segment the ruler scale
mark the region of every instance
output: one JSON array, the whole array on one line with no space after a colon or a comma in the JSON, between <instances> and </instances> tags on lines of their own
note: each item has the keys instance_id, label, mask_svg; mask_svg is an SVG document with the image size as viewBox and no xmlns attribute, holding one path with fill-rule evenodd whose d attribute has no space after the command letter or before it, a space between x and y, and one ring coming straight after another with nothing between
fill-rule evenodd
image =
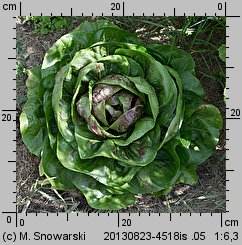
<instances>
[{"instance_id":1,"label":"ruler scale","mask_svg":"<svg viewBox=\"0 0 242 245\"><path fill-rule=\"evenodd\" d=\"M240 81L242 64L240 57L241 43L240 30L242 22L240 6L240 1L208 1L172 0L165 2L156 0L144 1L98 1L90 0L84 3L72 0L55 2L43 0L39 2L28 0L16 1L4 0L0 5L2 33L1 42L1 63L2 87L0 92L1 106L1 142L2 168L0 182L1 187L0 232L0 244L32 244L36 242L50 244L65 243L74 244L82 242L84 244L93 244L97 242L104 244L109 241L115 244L137 244L141 241L152 244L160 244L165 241L171 244L183 243L188 244L200 243L225 244L238 243L241 239L241 210L242 204L240 191L242 166L240 162L240 139L242 135L241 122L241 98L240 93L242 86ZM227 91L226 116L226 213L114 213L32 213L20 214L17 209L16 202L16 117L16 81L15 77L16 49L16 16L26 16L36 16L44 15L49 16L226 16L226 45L227 49L226 76Z\"/></svg>"}]
</instances>

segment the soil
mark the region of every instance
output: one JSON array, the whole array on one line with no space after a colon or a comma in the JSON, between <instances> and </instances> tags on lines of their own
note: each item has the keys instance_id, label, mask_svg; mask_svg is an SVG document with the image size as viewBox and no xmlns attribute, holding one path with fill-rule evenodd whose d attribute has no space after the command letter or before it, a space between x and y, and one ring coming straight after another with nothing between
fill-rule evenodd
<instances>
[{"instance_id":1,"label":"soil","mask_svg":"<svg viewBox=\"0 0 242 245\"><path fill-rule=\"evenodd\" d=\"M192 186L181 184L175 187L167 197L157 197L149 195L137 195L136 202L137 203L119 212L192 212L200 213L217 212L226 212L226 195L225 138L225 121L215 153L206 161L198 167L197 171L199 178L199 182ZM84 196L78 197L75 193L65 192L59 193L46 184L43 177L39 176L38 168L40 159L30 153L22 141L19 129L19 123L17 123L17 206L19 212L68 212L72 211L89 212L96 212L86 204ZM225 64L217 58L216 48L213 50L201 55L196 53L192 54L196 64L196 73L204 88L206 96L205 101L213 104L218 107L224 120L225 118L225 105L224 101L223 88L220 77L215 75L225 70ZM21 43L21 49L17 54L17 60L23 61L24 66L28 69L41 64L44 56L53 43L68 31L64 30L44 35L37 34L33 33L33 26L27 24L21 19L17 19L17 42ZM129 21L134 22L131 17L125 21L121 18L110 17L109 19L122 28L126 29L142 38L144 42L153 43L170 43L169 35L162 32L161 27L153 26L143 22L141 17L135 19L135 24L129 26ZM25 84L26 74L17 74L17 98L26 98L26 88ZM219 30L213 33L210 41L217 49L225 40L224 33ZM189 44L193 37L187 37L185 41L176 44L186 50L191 52ZM184 21L184 18L178 18L174 23L178 29ZM85 19L73 19L73 26L76 27ZM18 116L20 114L24 103L17 103ZM148 20L157 23L162 17ZM87 17L88 21L94 21L95 17ZM165 26L165 30L169 29L172 30L173 26ZM193 50L199 49L199 45L194 45ZM203 39L207 39L209 33L205 33ZM203 65L205 57L207 64ZM204 76L204 74L211 74L211 76ZM27 55L27 59L23 58ZM106 19L109 17L102 17Z\"/></svg>"}]
</instances>

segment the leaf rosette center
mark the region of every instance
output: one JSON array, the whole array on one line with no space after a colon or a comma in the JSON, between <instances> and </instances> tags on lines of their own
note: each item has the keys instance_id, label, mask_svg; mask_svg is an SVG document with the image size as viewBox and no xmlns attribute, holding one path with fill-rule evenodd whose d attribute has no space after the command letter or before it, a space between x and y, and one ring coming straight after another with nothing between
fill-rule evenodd
<instances>
[{"instance_id":1,"label":"leaf rosette center","mask_svg":"<svg viewBox=\"0 0 242 245\"><path fill-rule=\"evenodd\" d=\"M135 123L141 116L143 113L144 105L141 99L138 95L133 93L117 84L121 81L125 82L125 84L134 89L134 85L130 82L128 78L120 75L110 75L104 79L99 82L95 83L93 87L90 87L88 92L81 96L76 104L79 115L86 120L89 130L99 136L105 138L106 136L101 132L104 130L112 135L120 135L132 129L132 127ZM99 130L101 126L103 130ZM91 120L95 118L97 120Z\"/></svg>"}]
</instances>

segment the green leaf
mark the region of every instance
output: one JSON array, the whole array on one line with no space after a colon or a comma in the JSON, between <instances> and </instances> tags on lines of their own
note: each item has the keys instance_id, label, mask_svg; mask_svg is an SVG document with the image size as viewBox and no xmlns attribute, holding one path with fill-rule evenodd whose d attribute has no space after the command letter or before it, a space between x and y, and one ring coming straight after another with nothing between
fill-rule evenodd
<instances>
[{"instance_id":1,"label":"green leaf","mask_svg":"<svg viewBox=\"0 0 242 245\"><path fill-rule=\"evenodd\" d=\"M220 59L224 62L226 62L226 45L224 44L222 44L218 49Z\"/></svg>"},{"instance_id":2,"label":"green leaf","mask_svg":"<svg viewBox=\"0 0 242 245\"><path fill-rule=\"evenodd\" d=\"M43 149L41 161L40 166L40 173L42 174L44 173L49 181L53 187L57 189L64 190L76 189L74 185L73 186L72 181L76 173L64 168L57 158L55 153L50 146L48 137L47 137L43 143Z\"/></svg>"},{"instance_id":3,"label":"green leaf","mask_svg":"<svg viewBox=\"0 0 242 245\"><path fill-rule=\"evenodd\" d=\"M51 31L49 29L45 27L41 27L40 31L41 33L41 34L45 35L49 33Z\"/></svg>"},{"instance_id":4,"label":"green leaf","mask_svg":"<svg viewBox=\"0 0 242 245\"><path fill-rule=\"evenodd\" d=\"M98 61L101 57L100 55L94 52L89 48L87 49L83 49L76 53L72 60L71 60L70 64L74 69L75 70L79 71L82 68L91 63Z\"/></svg>"},{"instance_id":5,"label":"green leaf","mask_svg":"<svg viewBox=\"0 0 242 245\"><path fill-rule=\"evenodd\" d=\"M198 177L196 171L196 166L194 165L189 165L188 167L184 168L180 177L179 180L180 181L183 183L187 184L192 185L196 183L197 183L198 179Z\"/></svg>"},{"instance_id":6,"label":"green leaf","mask_svg":"<svg viewBox=\"0 0 242 245\"><path fill-rule=\"evenodd\" d=\"M179 74L181 74L186 71L194 72L195 63L194 62L190 54L189 54L182 50L175 47L175 46L166 45L162 45L154 44L156 45L151 45L147 48L150 54L163 64L169 66L175 70Z\"/></svg>"},{"instance_id":7,"label":"green leaf","mask_svg":"<svg viewBox=\"0 0 242 245\"><path fill-rule=\"evenodd\" d=\"M148 193L159 192L168 188L174 185L182 172L188 161L189 157L186 150L182 147L180 145L178 141L173 141L165 146L159 151L155 160L141 169L129 183L125 186L130 192L135 193Z\"/></svg>"},{"instance_id":8,"label":"green leaf","mask_svg":"<svg viewBox=\"0 0 242 245\"><path fill-rule=\"evenodd\" d=\"M53 22L54 25L57 30L61 30L65 25L65 23L66 23L64 19L59 19L61 20L57 20Z\"/></svg>"},{"instance_id":9,"label":"green leaf","mask_svg":"<svg viewBox=\"0 0 242 245\"><path fill-rule=\"evenodd\" d=\"M90 46L95 43L104 41L105 42L121 42L128 43L141 44L141 42L139 38L132 34L122 29L121 29L114 25L109 22L106 22L107 25L103 28L101 28L94 33L89 40L89 46ZM98 23L98 22L99 21L95 22Z\"/></svg>"},{"instance_id":10,"label":"green leaf","mask_svg":"<svg viewBox=\"0 0 242 245\"><path fill-rule=\"evenodd\" d=\"M41 80L40 75L40 67L36 67L28 71L29 76L26 82L27 88L28 86L28 91L27 95L28 99L21 114L20 119L20 129L22 136L24 142L32 153L40 157L41 150L42 152L43 143L46 137L46 131L45 118L43 110L42 103L37 97L39 86Z\"/></svg>"},{"instance_id":11,"label":"green leaf","mask_svg":"<svg viewBox=\"0 0 242 245\"><path fill-rule=\"evenodd\" d=\"M142 68L146 74L146 80L155 90L159 103L159 113L160 111L159 120L159 124L166 126L168 122L173 115L174 110L176 106L177 89L176 85L167 70L162 64L158 62L150 55L143 50L142 49L132 50L121 48L115 51L115 53L128 56L135 60Z\"/></svg>"},{"instance_id":12,"label":"green leaf","mask_svg":"<svg viewBox=\"0 0 242 245\"><path fill-rule=\"evenodd\" d=\"M20 105L24 103L25 101L26 103L26 99L27 100L25 96L19 96L16 101L17 104Z\"/></svg>"},{"instance_id":13,"label":"green leaf","mask_svg":"<svg viewBox=\"0 0 242 245\"><path fill-rule=\"evenodd\" d=\"M70 170L77 172L86 174L93 177L97 181L105 185L113 187L120 187L127 182L129 182L133 177L139 170L139 167L127 167L119 165L117 161L111 158L100 157L96 157L89 159L81 159L76 149L72 147L69 143L65 141L63 137L59 133L58 137L57 150L57 156L60 161L64 167Z\"/></svg>"},{"instance_id":14,"label":"green leaf","mask_svg":"<svg viewBox=\"0 0 242 245\"><path fill-rule=\"evenodd\" d=\"M122 76L118 75L110 75L112 76L108 76L102 79L101 79L99 83L107 84L112 85L116 85L121 87L126 90L127 90L133 94L137 95L144 103L146 101L145 96L145 95L138 90L132 83L133 81L134 83L135 78L136 77L132 77L134 80L130 80L128 79L129 77ZM148 92L149 93L151 93L150 89ZM154 95L153 91L152 90L152 95ZM147 95L147 92L146 93Z\"/></svg>"},{"instance_id":15,"label":"green leaf","mask_svg":"<svg viewBox=\"0 0 242 245\"><path fill-rule=\"evenodd\" d=\"M189 148L191 157L190 164L196 165L206 160L212 154L219 139L220 131L222 127L222 118L220 114L218 109L214 106L210 105L201 105L197 111L193 113L189 121L185 122L184 123L181 129L181 137L190 142Z\"/></svg>"},{"instance_id":16,"label":"green leaf","mask_svg":"<svg viewBox=\"0 0 242 245\"><path fill-rule=\"evenodd\" d=\"M204 92L202 86L200 82L192 73L187 71L188 72L183 72L180 76L182 81L183 89L183 96L185 103L185 112L184 116L185 120L190 117L195 110L199 107L204 96Z\"/></svg>"},{"instance_id":17,"label":"green leaf","mask_svg":"<svg viewBox=\"0 0 242 245\"><path fill-rule=\"evenodd\" d=\"M204 96L204 92L202 86L199 81L195 76L195 70L194 72L195 65L191 55L182 50L177 48L173 46L165 45L149 45L148 50L153 57L163 64L168 66L174 69L179 75L182 81L183 91L183 95L185 102L185 116L184 114L185 119L190 117L193 112L197 110L201 103Z\"/></svg>"},{"instance_id":18,"label":"green leaf","mask_svg":"<svg viewBox=\"0 0 242 245\"><path fill-rule=\"evenodd\" d=\"M65 65L57 74L55 80L55 85L53 90L52 99L52 105L55 117L57 123L58 129L66 140L69 142L75 141L73 129L74 127L73 123L71 121L71 103L64 100L63 95L63 82L69 70L69 65Z\"/></svg>"},{"instance_id":19,"label":"green leaf","mask_svg":"<svg viewBox=\"0 0 242 245\"><path fill-rule=\"evenodd\" d=\"M44 95L43 102L44 109L46 122L47 129L51 147L52 147L53 150L56 142L58 131L58 127L55 118L54 112L52 106L52 96L51 92L47 91L46 91Z\"/></svg>"},{"instance_id":20,"label":"green leaf","mask_svg":"<svg viewBox=\"0 0 242 245\"><path fill-rule=\"evenodd\" d=\"M147 95L149 103L149 106L151 110L154 121L156 121L157 115L158 117L159 109L159 104L154 88L144 79L140 77L128 77L134 84L138 91L145 95Z\"/></svg>"},{"instance_id":21,"label":"green leaf","mask_svg":"<svg viewBox=\"0 0 242 245\"><path fill-rule=\"evenodd\" d=\"M93 178L86 175L79 175L74 178L72 182L74 183L77 188L81 190L81 191L85 196L89 205L93 208L104 210L116 210L127 207L128 206L134 204L135 200L135 198L134 194L127 192L126 192L122 194L112 194L110 188L108 189L103 185L94 180Z\"/></svg>"},{"instance_id":22,"label":"green leaf","mask_svg":"<svg viewBox=\"0 0 242 245\"><path fill-rule=\"evenodd\" d=\"M180 78L176 72L176 71L168 67L166 67L169 72L174 78L176 82L176 84L178 88L178 95L176 108L175 115L170 124L167 130L164 138L160 145L160 148L171 139L176 135L182 124L184 112L185 107L183 99L182 87L182 83Z\"/></svg>"},{"instance_id":23,"label":"green leaf","mask_svg":"<svg viewBox=\"0 0 242 245\"><path fill-rule=\"evenodd\" d=\"M49 25L47 24L51 24L51 17L47 16L42 16L41 19L42 17L42 21L43 23Z\"/></svg>"},{"instance_id":24,"label":"green leaf","mask_svg":"<svg viewBox=\"0 0 242 245\"><path fill-rule=\"evenodd\" d=\"M75 54L81 49L86 48L90 46L95 42L93 39L94 34L100 30L101 34L106 27L113 26L113 24L107 21L99 21L90 23L86 21L75 30L72 32L62 37L58 40L56 42L49 50L46 54L43 61L42 68L42 76L43 78L51 74L55 73L61 67L71 61ZM85 33L85 35L82 34Z\"/></svg>"}]
</instances>

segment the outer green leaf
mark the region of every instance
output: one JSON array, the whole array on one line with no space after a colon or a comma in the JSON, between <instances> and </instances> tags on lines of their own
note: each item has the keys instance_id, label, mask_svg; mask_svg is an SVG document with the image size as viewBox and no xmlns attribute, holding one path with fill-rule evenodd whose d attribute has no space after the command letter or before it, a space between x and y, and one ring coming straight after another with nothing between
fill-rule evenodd
<instances>
[{"instance_id":1,"label":"outer green leaf","mask_svg":"<svg viewBox=\"0 0 242 245\"><path fill-rule=\"evenodd\" d=\"M105 26L107 27L101 29L101 27L89 40L89 46L90 46L98 42L109 42L107 43L116 42L120 42L137 44L141 44L141 42L139 38L138 38L134 35L118 27L113 25L112 27L109 22L109 26Z\"/></svg>"},{"instance_id":2,"label":"outer green leaf","mask_svg":"<svg viewBox=\"0 0 242 245\"><path fill-rule=\"evenodd\" d=\"M20 128L22 136L24 142L32 153L38 156L40 156L41 151L43 146L43 143L46 137L46 130L45 119L42 104L39 100L37 96L40 82L41 82L40 73L40 67L35 67L29 71L29 76L26 82L28 89L28 99L21 114L20 119Z\"/></svg>"},{"instance_id":3,"label":"outer green leaf","mask_svg":"<svg viewBox=\"0 0 242 245\"><path fill-rule=\"evenodd\" d=\"M186 71L194 72L195 63L194 62L190 54L189 54L182 50L175 47L176 46L164 45L160 45L154 44L156 45L151 45L147 48L150 54L163 64L172 67L179 74L181 74Z\"/></svg>"},{"instance_id":4,"label":"outer green leaf","mask_svg":"<svg viewBox=\"0 0 242 245\"><path fill-rule=\"evenodd\" d=\"M43 62L42 69L42 76L45 77L56 72L61 67L69 62L75 54L77 52L81 49L86 48L97 42L104 41L119 41L135 43L140 43L139 39L133 35L125 31L118 28L113 24L111 22L105 21L88 22L86 21L75 30L59 39L49 50L46 54ZM116 32L117 36L113 34Z\"/></svg>"},{"instance_id":5,"label":"outer green leaf","mask_svg":"<svg viewBox=\"0 0 242 245\"><path fill-rule=\"evenodd\" d=\"M78 189L82 190L81 191L85 196L89 205L94 208L98 209L107 210L117 210L128 206L133 204L135 200L135 198L134 194L127 192L123 194L112 194L105 186L95 181L93 178L86 175L80 175L75 177L72 181Z\"/></svg>"},{"instance_id":6,"label":"outer green leaf","mask_svg":"<svg viewBox=\"0 0 242 245\"><path fill-rule=\"evenodd\" d=\"M196 166L194 165L189 165L188 167L184 168L180 177L179 180L180 181L183 183L187 184L192 185L196 183L197 183L198 179L198 177L196 171Z\"/></svg>"},{"instance_id":7,"label":"outer green leaf","mask_svg":"<svg viewBox=\"0 0 242 245\"><path fill-rule=\"evenodd\" d=\"M149 53L159 61L159 62L172 68L179 74L182 80L183 86L183 91L185 102L186 109L185 112L185 118L189 118L191 115L198 107L201 103L204 96L204 92L202 87L198 79L194 75L194 71L195 65L191 55L182 50L177 48L173 46L165 45L150 45L148 48Z\"/></svg>"},{"instance_id":8,"label":"outer green leaf","mask_svg":"<svg viewBox=\"0 0 242 245\"><path fill-rule=\"evenodd\" d=\"M68 34L59 39L49 50L46 54L43 62L42 69L42 76L46 76L48 73L52 73L57 70L60 66L62 61L65 61L65 64L70 61L75 54L77 52L81 49L91 46L87 43L90 41L90 37L96 32L100 29L112 25L114 25L109 22L105 21L98 21L92 23L88 22L84 22L79 28ZM85 33L85 35L82 34Z\"/></svg>"},{"instance_id":9,"label":"outer green leaf","mask_svg":"<svg viewBox=\"0 0 242 245\"><path fill-rule=\"evenodd\" d=\"M190 164L198 164L204 161L212 154L219 139L220 131L222 127L222 118L217 108L211 105L203 105L198 108L197 112L196 110L193 114L188 122L184 123L181 129L181 137L190 142L190 147L189 145L190 153L191 157Z\"/></svg>"},{"instance_id":10,"label":"outer green leaf","mask_svg":"<svg viewBox=\"0 0 242 245\"><path fill-rule=\"evenodd\" d=\"M119 209L125 207L134 203L135 199L134 195L128 192L124 193L117 191L114 189L108 188L101 184L91 177L83 174L77 173L70 171L62 166L51 149L47 140L44 146L43 154L41 164L41 166L53 187L57 189L73 189L78 188L85 196L90 206L94 208L108 210L114 210ZM119 194L111 194L113 193L121 193Z\"/></svg>"},{"instance_id":11,"label":"outer green leaf","mask_svg":"<svg viewBox=\"0 0 242 245\"><path fill-rule=\"evenodd\" d=\"M47 177L49 181L54 188L63 190L70 189L75 189L75 187L72 183L72 180L75 175L75 172L73 172L63 167L62 165L57 158L55 153L50 146L48 138L47 137L43 145L43 153L42 153L40 169L42 173L44 173Z\"/></svg>"},{"instance_id":12,"label":"outer green leaf","mask_svg":"<svg viewBox=\"0 0 242 245\"><path fill-rule=\"evenodd\" d=\"M125 183L130 181L140 168L138 167L125 167L118 164L116 160L109 158L99 157L95 157L91 159L80 159L78 153L69 143L65 141L63 137L59 133L58 137L57 150L57 156L60 161L64 167L75 172L84 173L95 178L95 180L105 185L115 187L120 187Z\"/></svg>"},{"instance_id":13,"label":"outer green leaf","mask_svg":"<svg viewBox=\"0 0 242 245\"><path fill-rule=\"evenodd\" d=\"M204 96L204 92L200 82L191 72L187 71L186 71L179 75L182 81L183 91L183 96L185 103L185 108L186 106L184 117L185 119L190 117L195 110L199 107Z\"/></svg>"},{"instance_id":14,"label":"outer green leaf","mask_svg":"<svg viewBox=\"0 0 242 245\"><path fill-rule=\"evenodd\" d=\"M158 192L162 190L165 190L171 186L173 186L176 182L187 163L188 163L189 157L186 150L182 147L180 145L178 141L172 141L160 150L159 151L155 160L151 163L140 170L131 181L130 183L125 186L128 190L134 193L147 193Z\"/></svg>"},{"instance_id":15,"label":"outer green leaf","mask_svg":"<svg viewBox=\"0 0 242 245\"><path fill-rule=\"evenodd\" d=\"M176 135L182 124L184 112L184 103L182 93L182 85L181 80L177 73L172 69L168 67L166 67L169 72L174 78L176 82L178 89L179 92L177 100L177 105L175 115L170 124L167 130L164 138L160 145L160 148L166 143L173 137Z\"/></svg>"},{"instance_id":16,"label":"outer green leaf","mask_svg":"<svg viewBox=\"0 0 242 245\"><path fill-rule=\"evenodd\" d=\"M70 119L71 119L71 104L64 100L63 97L63 82L69 70L69 65L65 65L58 73L57 72L55 85L54 87L52 97L52 105L55 115L56 120L58 127L59 130L63 136L68 142L72 142L74 139L73 129L73 125Z\"/></svg>"},{"instance_id":17,"label":"outer green leaf","mask_svg":"<svg viewBox=\"0 0 242 245\"><path fill-rule=\"evenodd\" d=\"M226 62L226 46L227 45L223 44L219 47L218 52L219 50L219 56L222 61Z\"/></svg>"},{"instance_id":18,"label":"outer green leaf","mask_svg":"<svg viewBox=\"0 0 242 245\"><path fill-rule=\"evenodd\" d=\"M51 147L54 148L54 144L55 145L58 132L58 129L54 114L54 112L52 106L52 96L51 92L47 91L46 91L44 95L43 102L44 109L46 122L47 129L50 142Z\"/></svg>"}]
</instances>

